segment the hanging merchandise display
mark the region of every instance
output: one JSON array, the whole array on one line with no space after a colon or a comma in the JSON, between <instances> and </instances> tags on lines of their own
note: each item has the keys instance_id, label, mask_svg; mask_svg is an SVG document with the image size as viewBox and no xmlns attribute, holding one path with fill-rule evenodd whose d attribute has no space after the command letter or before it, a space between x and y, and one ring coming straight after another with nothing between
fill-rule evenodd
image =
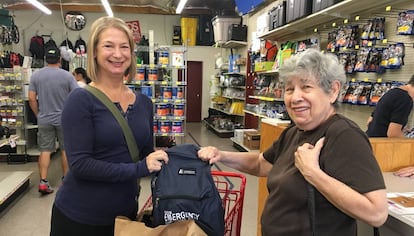
<instances>
[{"instance_id":1,"label":"hanging merchandise display","mask_svg":"<svg viewBox=\"0 0 414 236\"><path fill-rule=\"evenodd\" d=\"M414 34L414 10L408 10L406 11L401 12L398 14L397 23L397 34L404 35L410 35Z\"/></svg>"}]
</instances>

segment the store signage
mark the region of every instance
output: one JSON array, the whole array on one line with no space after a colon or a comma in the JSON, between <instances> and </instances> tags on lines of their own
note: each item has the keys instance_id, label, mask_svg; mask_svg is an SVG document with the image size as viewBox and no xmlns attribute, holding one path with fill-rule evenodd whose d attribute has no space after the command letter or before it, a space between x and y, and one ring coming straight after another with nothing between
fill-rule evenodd
<instances>
[{"instance_id":1,"label":"store signage","mask_svg":"<svg viewBox=\"0 0 414 236\"><path fill-rule=\"evenodd\" d=\"M128 21L126 22L131 30L133 35L134 42L137 43L139 42L141 38L141 34L140 25L138 20L134 20L136 21Z\"/></svg>"}]
</instances>

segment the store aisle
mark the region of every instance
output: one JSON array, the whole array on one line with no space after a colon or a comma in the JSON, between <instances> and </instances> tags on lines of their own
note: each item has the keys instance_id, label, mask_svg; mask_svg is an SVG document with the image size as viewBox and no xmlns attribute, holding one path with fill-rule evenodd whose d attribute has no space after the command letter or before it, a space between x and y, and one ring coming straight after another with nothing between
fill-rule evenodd
<instances>
[{"instance_id":1,"label":"store aisle","mask_svg":"<svg viewBox=\"0 0 414 236\"><path fill-rule=\"evenodd\" d=\"M0 172L21 171L33 171L28 189L7 208L0 213L0 236L45 236L49 234L50 214L51 208L54 199L55 193L41 197L37 190L39 180L37 163L33 162L23 164L9 165L3 161L0 165ZM241 236L256 236L257 206L257 178L252 176L246 175L247 178L246 191L242 221ZM202 146L213 145L223 150L236 151L233 147L230 139L226 138L220 138L205 128L202 123L187 123L187 134L185 138L185 143L197 143ZM51 165L49 169L49 180L56 191L61 183L61 170L59 154L55 154L52 158ZM147 178L142 181L143 188L140 199L140 206L150 196L149 179ZM226 167L218 164L218 168L228 171Z\"/></svg>"}]
</instances>

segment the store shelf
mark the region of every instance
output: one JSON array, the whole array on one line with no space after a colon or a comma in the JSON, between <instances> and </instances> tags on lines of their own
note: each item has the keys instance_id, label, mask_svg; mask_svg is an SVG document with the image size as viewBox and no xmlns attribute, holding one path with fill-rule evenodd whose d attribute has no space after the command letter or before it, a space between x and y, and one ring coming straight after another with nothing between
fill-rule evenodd
<instances>
[{"instance_id":1,"label":"store shelf","mask_svg":"<svg viewBox=\"0 0 414 236\"><path fill-rule=\"evenodd\" d=\"M263 101L278 102L282 102L284 101L283 98L278 98L263 96L249 96L249 98L255 99Z\"/></svg>"},{"instance_id":2,"label":"store shelf","mask_svg":"<svg viewBox=\"0 0 414 236\"><path fill-rule=\"evenodd\" d=\"M265 115L261 114L251 111L247 110L243 110L245 114L246 113L251 114L251 115L263 118L270 118Z\"/></svg>"},{"instance_id":3,"label":"store shelf","mask_svg":"<svg viewBox=\"0 0 414 236\"><path fill-rule=\"evenodd\" d=\"M40 155L40 152L38 148L37 147L35 148L28 148L27 151L27 155L32 157L36 157Z\"/></svg>"},{"instance_id":4,"label":"store shelf","mask_svg":"<svg viewBox=\"0 0 414 236\"><path fill-rule=\"evenodd\" d=\"M245 73L241 72L225 72L227 73L223 73L223 75L234 76L245 76Z\"/></svg>"},{"instance_id":5,"label":"store shelf","mask_svg":"<svg viewBox=\"0 0 414 236\"><path fill-rule=\"evenodd\" d=\"M30 183L30 177L33 171L16 171L12 172L0 172L0 212L5 209L9 205L21 194L29 187Z\"/></svg>"},{"instance_id":6,"label":"store shelf","mask_svg":"<svg viewBox=\"0 0 414 236\"><path fill-rule=\"evenodd\" d=\"M220 109L212 107L210 108L213 109L223 113L227 115L240 116L244 116L244 114L237 114L231 113L228 111L227 111Z\"/></svg>"},{"instance_id":7,"label":"store shelf","mask_svg":"<svg viewBox=\"0 0 414 236\"><path fill-rule=\"evenodd\" d=\"M38 127L38 125L30 124L26 124L25 128L29 130L30 129L37 129Z\"/></svg>"},{"instance_id":8,"label":"store shelf","mask_svg":"<svg viewBox=\"0 0 414 236\"><path fill-rule=\"evenodd\" d=\"M222 138L228 138L233 137L234 133L234 130L232 130L218 129L211 124L209 123L205 120L202 121L205 123L206 127L212 131L218 136Z\"/></svg>"},{"instance_id":9,"label":"store shelf","mask_svg":"<svg viewBox=\"0 0 414 236\"><path fill-rule=\"evenodd\" d=\"M250 149L248 148L243 144L239 142L234 138L230 138L233 143L233 146L240 151L245 152L252 152L259 153L259 150L255 149Z\"/></svg>"},{"instance_id":10,"label":"store shelf","mask_svg":"<svg viewBox=\"0 0 414 236\"><path fill-rule=\"evenodd\" d=\"M408 0L380 0L382 1L374 0L345 0L332 6L300 19L294 21L272 30L264 34L259 36L259 38L283 42L294 37L299 33L313 32L313 29L321 25L334 22L339 19L350 19L355 16L361 14L368 14L388 5L392 4L394 5L402 2L406 2Z\"/></svg>"},{"instance_id":11,"label":"store shelf","mask_svg":"<svg viewBox=\"0 0 414 236\"><path fill-rule=\"evenodd\" d=\"M224 98L231 99L241 100L243 101L246 99L243 97L235 97L223 96Z\"/></svg>"},{"instance_id":12,"label":"store shelf","mask_svg":"<svg viewBox=\"0 0 414 236\"><path fill-rule=\"evenodd\" d=\"M262 71L255 71L256 74L267 75L274 75L279 73L279 71L277 68L276 70Z\"/></svg>"},{"instance_id":13,"label":"store shelf","mask_svg":"<svg viewBox=\"0 0 414 236\"><path fill-rule=\"evenodd\" d=\"M247 46L247 42L242 41L238 41L230 40L232 41L227 41L225 44L221 45L221 47L226 48L239 48Z\"/></svg>"}]
</instances>

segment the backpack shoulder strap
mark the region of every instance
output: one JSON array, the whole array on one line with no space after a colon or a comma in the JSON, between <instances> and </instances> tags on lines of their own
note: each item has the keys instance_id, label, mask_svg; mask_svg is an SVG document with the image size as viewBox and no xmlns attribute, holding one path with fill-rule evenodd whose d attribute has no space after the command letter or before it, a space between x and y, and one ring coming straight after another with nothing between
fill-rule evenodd
<instances>
[{"instance_id":1,"label":"backpack shoulder strap","mask_svg":"<svg viewBox=\"0 0 414 236\"><path fill-rule=\"evenodd\" d=\"M114 116L120 125L124 134L128 147L131 157L134 162L137 162L139 159L139 150L136 144L136 142L131 130L128 124L124 118L121 114L119 110L111 100L102 92L98 89L94 87L88 85L83 88L85 89L91 93L101 101L108 109Z\"/></svg>"}]
</instances>

